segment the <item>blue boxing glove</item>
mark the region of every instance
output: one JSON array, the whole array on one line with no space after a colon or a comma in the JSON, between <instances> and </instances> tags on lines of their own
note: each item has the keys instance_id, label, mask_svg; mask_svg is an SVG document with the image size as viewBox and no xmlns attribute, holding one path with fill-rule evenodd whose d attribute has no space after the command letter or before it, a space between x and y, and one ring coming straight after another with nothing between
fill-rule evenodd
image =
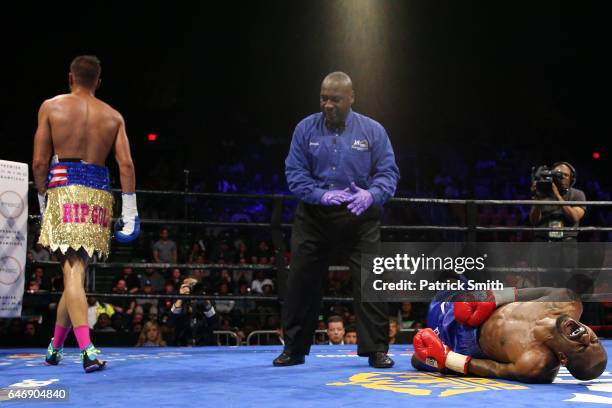
<instances>
[{"instance_id":1,"label":"blue boxing glove","mask_svg":"<svg viewBox=\"0 0 612 408\"><path fill-rule=\"evenodd\" d=\"M138 215L136 199L136 193L122 193L122 213L120 219L118 219L114 226L115 234L115 239L119 242L124 243L128 243L136 239L140 232L140 219Z\"/></svg>"},{"instance_id":2,"label":"blue boxing glove","mask_svg":"<svg viewBox=\"0 0 612 408\"><path fill-rule=\"evenodd\" d=\"M353 214L359 216L369 208L373 203L373 197L371 193L367 190L363 189L359 187L353 182L351 182L350 188L344 191L349 191L353 193L348 200L349 203L347 207Z\"/></svg>"},{"instance_id":3,"label":"blue boxing glove","mask_svg":"<svg viewBox=\"0 0 612 408\"><path fill-rule=\"evenodd\" d=\"M326 192L325 192L321 198L320 203L326 206L339 205L347 201L352 195L346 191L340 190L331 190Z\"/></svg>"}]
</instances>

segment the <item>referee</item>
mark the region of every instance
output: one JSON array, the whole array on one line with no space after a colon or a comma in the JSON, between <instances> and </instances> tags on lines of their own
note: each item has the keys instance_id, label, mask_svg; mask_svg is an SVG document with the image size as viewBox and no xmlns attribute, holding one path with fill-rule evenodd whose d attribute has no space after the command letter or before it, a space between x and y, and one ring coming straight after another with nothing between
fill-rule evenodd
<instances>
[{"instance_id":1,"label":"referee","mask_svg":"<svg viewBox=\"0 0 612 408\"><path fill-rule=\"evenodd\" d=\"M399 172L389 138L385 130L378 122L351 110L354 94L350 77L342 72L333 72L326 76L321 85L320 100L321 113L310 115L299 123L295 129L286 163L286 175L289 188L300 200L293 225L291 244L291 262L282 316L285 344L284 350L273 362L274 366L288 366L304 363L304 356L309 354L323 293L323 283L328 270L332 250L347 255L352 277L354 305L357 321L358 355L369 358L369 365L376 368L391 368L395 362L388 356L388 304L361 302L360 267L362 253L379 253L381 207L394 194L399 177Z\"/></svg>"}]
</instances>

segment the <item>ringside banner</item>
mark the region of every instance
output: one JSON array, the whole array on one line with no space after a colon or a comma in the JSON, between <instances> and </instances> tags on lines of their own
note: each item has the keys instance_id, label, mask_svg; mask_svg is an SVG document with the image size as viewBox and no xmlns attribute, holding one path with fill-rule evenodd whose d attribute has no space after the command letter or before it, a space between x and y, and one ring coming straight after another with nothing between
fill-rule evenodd
<instances>
[{"instance_id":1,"label":"ringside banner","mask_svg":"<svg viewBox=\"0 0 612 408\"><path fill-rule=\"evenodd\" d=\"M24 271L26 258L28 207L27 195L28 191L28 164L0 160L0 318L17 317L21 315L24 286Z\"/></svg>"}]
</instances>

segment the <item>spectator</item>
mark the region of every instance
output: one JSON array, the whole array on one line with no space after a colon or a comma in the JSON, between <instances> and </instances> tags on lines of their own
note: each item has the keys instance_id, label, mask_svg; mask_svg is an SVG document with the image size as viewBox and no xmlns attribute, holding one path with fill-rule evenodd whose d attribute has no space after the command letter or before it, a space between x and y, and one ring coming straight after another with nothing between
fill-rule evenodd
<instances>
[{"instance_id":1,"label":"spectator","mask_svg":"<svg viewBox=\"0 0 612 408\"><path fill-rule=\"evenodd\" d=\"M391 317L389 320L389 344L395 344L397 340L396 341L396 337L398 333L398 320L395 318Z\"/></svg>"},{"instance_id":2,"label":"spectator","mask_svg":"<svg viewBox=\"0 0 612 408\"><path fill-rule=\"evenodd\" d=\"M21 341L21 347L28 347L37 346L39 342L38 335L38 325L34 322L25 322L24 329Z\"/></svg>"},{"instance_id":3,"label":"spectator","mask_svg":"<svg viewBox=\"0 0 612 408\"><path fill-rule=\"evenodd\" d=\"M197 255L195 259L195 264L199 264L199 265L207 263L206 262L206 260L205 255L201 254L199 255Z\"/></svg>"},{"instance_id":4,"label":"spectator","mask_svg":"<svg viewBox=\"0 0 612 408\"><path fill-rule=\"evenodd\" d=\"M344 340L344 344L357 344L357 335L356 328L353 326L348 326L345 331Z\"/></svg>"},{"instance_id":5,"label":"spectator","mask_svg":"<svg viewBox=\"0 0 612 408\"><path fill-rule=\"evenodd\" d=\"M131 267L125 267L121 272L116 275L112 283L112 288L117 287L120 280L124 281L126 289L127 289L126 293L131 293L131 294L139 292L140 288L140 280Z\"/></svg>"},{"instance_id":6,"label":"spectator","mask_svg":"<svg viewBox=\"0 0 612 408\"><path fill-rule=\"evenodd\" d=\"M340 345L344 344L344 338L345 332L343 319L339 316L332 316L328 318L327 327L327 333L329 340L329 345Z\"/></svg>"},{"instance_id":7,"label":"spectator","mask_svg":"<svg viewBox=\"0 0 612 408\"><path fill-rule=\"evenodd\" d=\"M126 322L123 314L121 313L115 313L111 318L111 326L118 332L127 332Z\"/></svg>"},{"instance_id":8,"label":"spectator","mask_svg":"<svg viewBox=\"0 0 612 408\"><path fill-rule=\"evenodd\" d=\"M248 248L246 244L243 240L240 240L236 241L235 245L237 249L236 257L236 261L241 264L241 260L245 260L242 262L246 263L246 260L249 259L249 252Z\"/></svg>"},{"instance_id":9,"label":"spectator","mask_svg":"<svg viewBox=\"0 0 612 408\"><path fill-rule=\"evenodd\" d=\"M270 279L264 279L261 286L262 286L263 295L266 296L272 296L274 293L274 284L272 280Z\"/></svg>"},{"instance_id":10,"label":"spectator","mask_svg":"<svg viewBox=\"0 0 612 408\"><path fill-rule=\"evenodd\" d=\"M163 325L169 321L171 316L171 310L173 302L176 292L172 283L167 282L164 287L163 295L166 297L160 299L158 303L159 311L158 315L159 322Z\"/></svg>"},{"instance_id":11,"label":"spectator","mask_svg":"<svg viewBox=\"0 0 612 408\"><path fill-rule=\"evenodd\" d=\"M219 330L222 331L233 331L233 329L229 320L220 316L219 318L220 322L220 325Z\"/></svg>"},{"instance_id":12,"label":"spectator","mask_svg":"<svg viewBox=\"0 0 612 408\"><path fill-rule=\"evenodd\" d=\"M190 250L188 258L188 263L194 263L201 264L205 263L205 254L206 248L204 242L201 240L193 244Z\"/></svg>"},{"instance_id":13,"label":"spectator","mask_svg":"<svg viewBox=\"0 0 612 408\"><path fill-rule=\"evenodd\" d=\"M239 285L243 283L250 287L251 283L253 279L253 269L233 269L233 280L236 285ZM242 257L239 261L239 265L246 265L246 260Z\"/></svg>"},{"instance_id":14,"label":"spectator","mask_svg":"<svg viewBox=\"0 0 612 408\"><path fill-rule=\"evenodd\" d=\"M256 308L256 302L252 300L243 299L241 300L236 300L234 309L238 312L243 315L247 314ZM250 289L246 283L240 283L239 288L238 295L243 296L249 296Z\"/></svg>"},{"instance_id":15,"label":"spectator","mask_svg":"<svg viewBox=\"0 0 612 408\"><path fill-rule=\"evenodd\" d=\"M162 338L160 327L155 323L150 321L145 323L144 327L143 327L137 342L136 345L138 347L155 347L166 346L166 342Z\"/></svg>"},{"instance_id":16,"label":"spectator","mask_svg":"<svg viewBox=\"0 0 612 408\"><path fill-rule=\"evenodd\" d=\"M169 235L168 228L165 227L160 230L160 239L153 244L153 254L154 262L159 263L177 263L177 247L174 241L169 239Z\"/></svg>"},{"instance_id":17,"label":"spectator","mask_svg":"<svg viewBox=\"0 0 612 408\"><path fill-rule=\"evenodd\" d=\"M264 278L264 271L261 270L257 270L255 274L255 280L254 278L251 284L251 291L255 294L263 294L263 283L265 279Z\"/></svg>"},{"instance_id":18,"label":"spectator","mask_svg":"<svg viewBox=\"0 0 612 408\"><path fill-rule=\"evenodd\" d=\"M171 270L169 281L171 283L174 285L175 291L178 291L184 278L180 269L176 268L175 268Z\"/></svg>"},{"instance_id":19,"label":"spectator","mask_svg":"<svg viewBox=\"0 0 612 408\"><path fill-rule=\"evenodd\" d=\"M26 253L26 264L31 264L35 262L35 260L34 258L31 250L28 250Z\"/></svg>"},{"instance_id":20,"label":"spectator","mask_svg":"<svg viewBox=\"0 0 612 408\"><path fill-rule=\"evenodd\" d=\"M204 280L205 274L206 274L204 269L200 269L199 268L195 269L192 269L190 274L190 278L191 277L201 282L203 278Z\"/></svg>"},{"instance_id":21,"label":"spectator","mask_svg":"<svg viewBox=\"0 0 612 408\"><path fill-rule=\"evenodd\" d=\"M93 329L101 314L105 314L109 317L112 317L115 313L115 309L112 304L104 303L100 303L95 296L91 296L87 298L88 310L88 324L91 330Z\"/></svg>"},{"instance_id":22,"label":"spectator","mask_svg":"<svg viewBox=\"0 0 612 408\"><path fill-rule=\"evenodd\" d=\"M36 262L45 262L50 261L51 257L49 251L45 248L36 240L36 242L32 250L31 251L33 260Z\"/></svg>"},{"instance_id":23,"label":"spectator","mask_svg":"<svg viewBox=\"0 0 612 408\"><path fill-rule=\"evenodd\" d=\"M230 273L228 269L222 269L221 272L219 285L223 283L226 283L230 288L232 285L232 278Z\"/></svg>"},{"instance_id":24,"label":"spectator","mask_svg":"<svg viewBox=\"0 0 612 408\"><path fill-rule=\"evenodd\" d=\"M40 290L48 291L52 289L52 284L51 280L45 273L45 269L41 266L36 266L32 275L32 280L37 282Z\"/></svg>"},{"instance_id":25,"label":"spectator","mask_svg":"<svg viewBox=\"0 0 612 408\"><path fill-rule=\"evenodd\" d=\"M107 313L103 313L99 315L98 320L94 327L94 331L97 332L115 332L115 330L112 326L112 323L110 318Z\"/></svg>"},{"instance_id":26,"label":"spectator","mask_svg":"<svg viewBox=\"0 0 612 408\"><path fill-rule=\"evenodd\" d=\"M236 253L234 249L230 245L227 239L224 238L219 242L218 247L214 254L213 259L216 263L222 263L220 264L230 263L234 262L235 256L236 258Z\"/></svg>"},{"instance_id":27,"label":"spectator","mask_svg":"<svg viewBox=\"0 0 612 408\"><path fill-rule=\"evenodd\" d=\"M134 299L126 298L116 298L115 302L117 310L129 316L132 315L136 306L136 302ZM121 294L127 294L128 290L126 285L126 281L122 279L119 279L116 285L111 289L112 293Z\"/></svg>"},{"instance_id":28,"label":"spectator","mask_svg":"<svg viewBox=\"0 0 612 408\"><path fill-rule=\"evenodd\" d=\"M144 283L147 281L151 282L153 293L159 293L163 291L164 287L165 281L163 277L156 269L152 268L146 268L143 273L138 275L140 282L140 287L144 287Z\"/></svg>"},{"instance_id":29,"label":"spectator","mask_svg":"<svg viewBox=\"0 0 612 408\"><path fill-rule=\"evenodd\" d=\"M32 322L27 322L25 325L24 330L24 334L29 337L35 337L35 336L37 332L36 328L36 324Z\"/></svg>"},{"instance_id":30,"label":"spectator","mask_svg":"<svg viewBox=\"0 0 612 408\"><path fill-rule=\"evenodd\" d=\"M133 315L131 324L132 326L132 332L135 332L140 333L141 330L144 323L144 318L143 314L136 310ZM141 327L137 330L136 331L136 326L140 326Z\"/></svg>"},{"instance_id":31,"label":"spectator","mask_svg":"<svg viewBox=\"0 0 612 408\"><path fill-rule=\"evenodd\" d=\"M215 303L215 308L218 312L223 314L227 314L231 313L233 309L235 304L235 300L217 300ZM223 296L231 295L228 284L224 282L222 282L219 288L218 295Z\"/></svg>"},{"instance_id":32,"label":"spectator","mask_svg":"<svg viewBox=\"0 0 612 408\"><path fill-rule=\"evenodd\" d=\"M41 291L40 286L38 282L34 280L30 280L32 281L28 281L27 290L30 293L36 293Z\"/></svg>"},{"instance_id":33,"label":"spectator","mask_svg":"<svg viewBox=\"0 0 612 408\"><path fill-rule=\"evenodd\" d=\"M413 314L412 309L412 303L408 302L403 302L399 311L397 321L399 324L401 329L406 329L413 328L416 320Z\"/></svg>"},{"instance_id":34,"label":"spectator","mask_svg":"<svg viewBox=\"0 0 612 408\"><path fill-rule=\"evenodd\" d=\"M153 315L157 316L158 312L158 299L146 298L137 298L136 301L137 307L139 307L143 314L148 316ZM148 280L144 281L143 292L144 295L150 295L154 294L152 282Z\"/></svg>"},{"instance_id":35,"label":"spectator","mask_svg":"<svg viewBox=\"0 0 612 408\"><path fill-rule=\"evenodd\" d=\"M258 244L258 245L256 249L255 254L260 261L261 264L261 258L265 258L269 259L274 256L273 255L273 251L265 240L261 240Z\"/></svg>"}]
</instances>

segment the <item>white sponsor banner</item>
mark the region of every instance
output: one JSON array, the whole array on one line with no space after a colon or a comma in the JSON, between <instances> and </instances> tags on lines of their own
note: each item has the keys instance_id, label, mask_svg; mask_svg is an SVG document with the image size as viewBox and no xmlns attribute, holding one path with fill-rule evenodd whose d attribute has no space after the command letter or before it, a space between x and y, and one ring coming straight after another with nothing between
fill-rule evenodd
<instances>
[{"instance_id":1,"label":"white sponsor banner","mask_svg":"<svg viewBox=\"0 0 612 408\"><path fill-rule=\"evenodd\" d=\"M21 314L24 289L26 252L27 252L28 192L28 164L0 160L0 318L13 317L19 317Z\"/></svg>"}]
</instances>

